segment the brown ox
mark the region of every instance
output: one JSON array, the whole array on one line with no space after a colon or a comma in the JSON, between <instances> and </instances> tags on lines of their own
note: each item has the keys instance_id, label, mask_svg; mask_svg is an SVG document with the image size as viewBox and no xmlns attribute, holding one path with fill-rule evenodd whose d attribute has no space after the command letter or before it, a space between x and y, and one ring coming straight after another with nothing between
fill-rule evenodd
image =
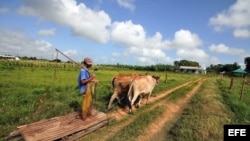
<instances>
[{"instance_id":1,"label":"brown ox","mask_svg":"<svg viewBox=\"0 0 250 141\"><path fill-rule=\"evenodd\" d=\"M130 102L129 107L129 112L133 111L132 110L132 106L138 97L139 99L137 105L138 108L140 105L141 100L143 96L147 96L147 99L146 104L147 104L149 96L151 95L153 90L155 86L159 84L159 81L160 77L158 76L144 75L146 76L138 76L134 78L130 86L128 93L128 98Z\"/></svg>"},{"instance_id":2,"label":"brown ox","mask_svg":"<svg viewBox=\"0 0 250 141\"><path fill-rule=\"evenodd\" d=\"M119 74L113 77L112 79L112 83L111 83L114 90L114 91L111 97L107 108L110 109L113 102L115 98L117 99L120 104L120 98L119 98L121 94L126 94L126 98L127 98L127 94L129 89L129 87L134 77L138 76L139 74L134 73L132 74Z\"/></svg>"}]
</instances>

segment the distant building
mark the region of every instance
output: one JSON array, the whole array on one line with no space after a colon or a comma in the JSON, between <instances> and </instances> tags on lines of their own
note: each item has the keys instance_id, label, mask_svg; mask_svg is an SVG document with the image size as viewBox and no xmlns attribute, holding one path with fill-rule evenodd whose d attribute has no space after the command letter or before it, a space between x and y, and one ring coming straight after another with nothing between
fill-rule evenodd
<instances>
[{"instance_id":1,"label":"distant building","mask_svg":"<svg viewBox=\"0 0 250 141\"><path fill-rule=\"evenodd\" d=\"M206 69L205 68L203 69L199 67L185 66L181 66L180 65L179 70L184 73L189 73L200 74L201 73L202 74L206 74Z\"/></svg>"},{"instance_id":2,"label":"distant building","mask_svg":"<svg viewBox=\"0 0 250 141\"><path fill-rule=\"evenodd\" d=\"M20 60L20 58L15 56L9 55L0 55L0 59L11 60Z\"/></svg>"}]
</instances>

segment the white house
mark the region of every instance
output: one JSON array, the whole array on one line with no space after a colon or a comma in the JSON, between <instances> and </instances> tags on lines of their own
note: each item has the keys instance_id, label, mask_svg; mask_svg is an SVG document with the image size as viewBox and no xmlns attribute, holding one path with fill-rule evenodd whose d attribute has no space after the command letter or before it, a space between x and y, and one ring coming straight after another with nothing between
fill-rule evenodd
<instances>
[{"instance_id":1,"label":"white house","mask_svg":"<svg viewBox=\"0 0 250 141\"><path fill-rule=\"evenodd\" d=\"M7 55L0 55L0 59L13 60L20 60L20 58L15 56Z\"/></svg>"},{"instance_id":2,"label":"white house","mask_svg":"<svg viewBox=\"0 0 250 141\"><path fill-rule=\"evenodd\" d=\"M180 71L185 73L189 73L200 74L198 73L206 74L206 70L204 67L203 69L199 67L185 66L180 66L179 69Z\"/></svg>"}]
</instances>

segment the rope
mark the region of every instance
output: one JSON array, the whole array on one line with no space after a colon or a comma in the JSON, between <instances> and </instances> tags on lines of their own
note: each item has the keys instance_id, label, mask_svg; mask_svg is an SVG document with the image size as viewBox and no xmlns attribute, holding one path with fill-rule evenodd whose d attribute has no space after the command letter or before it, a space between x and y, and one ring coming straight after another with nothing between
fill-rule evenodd
<instances>
[{"instance_id":1,"label":"rope","mask_svg":"<svg viewBox=\"0 0 250 141\"><path fill-rule=\"evenodd\" d=\"M80 65L80 64L76 62L72 59L59 50L56 48L55 49L57 52L58 55L58 52L68 59L75 63L75 64Z\"/></svg>"}]
</instances>

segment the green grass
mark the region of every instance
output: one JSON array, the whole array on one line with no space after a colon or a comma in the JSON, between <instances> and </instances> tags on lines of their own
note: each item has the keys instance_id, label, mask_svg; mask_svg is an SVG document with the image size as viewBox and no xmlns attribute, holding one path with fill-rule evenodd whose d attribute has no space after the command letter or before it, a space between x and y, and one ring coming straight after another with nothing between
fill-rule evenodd
<instances>
[{"instance_id":1,"label":"green grass","mask_svg":"<svg viewBox=\"0 0 250 141\"><path fill-rule=\"evenodd\" d=\"M135 138L144 133L145 127L154 121L156 117L160 115L164 112L164 108L162 107L157 107L153 110L149 111L139 115L134 122L133 122L125 127L112 137L107 140L110 141L119 141L117 140L124 141L128 140L132 141Z\"/></svg>"},{"instance_id":2,"label":"green grass","mask_svg":"<svg viewBox=\"0 0 250 141\"><path fill-rule=\"evenodd\" d=\"M76 89L79 70L71 64L67 65L59 66L55 69L53 63L45 63L39 64L39 62L32 63L30 62L6 62L0 61L0 120L0 138L6 137L10 132L15 130L17 126L19 126L41 120L57 116L64 115L81 109L82 98L78 93L78 89ZM136 71L130 70L107 70L102 68L98 68L98 71L89 70L93 73L95 73L100 82L96 87L96 91L94 96L94 107L100 111L105 111L110 97L110 90L111 78L118 73L130 73ZM155 88L152 95L156 95L157 93L184 83L198 78L200 75L181 74L168 72L168 79L167 83L164 83L165 72L149 72L147 73L161 75L160 85ZM147 72L139 72L138 73L144 74ZM114 108L118 106L113 103Z\"/></svg>"},{"instance_id":3,"label":"green grass","mask_svg":"<svg viewBox=\"0 0 250 141\"><path fill-rule=\"evenodd\" d=\"M72 65L58 65L55 72L55 67L53 63L40 63L24 62L20 63L12 62L9 64L5 62L0 62L0 136L0 141L18 126L53 117L63 115L80 110L82 101L82 97L78 94L77 85L77 77L80 69ZM230 78L225 77L223 78L213 76L205 82L199 91L190 102L184 111L176 121L169 125L165 125L164 129L153 139L166 140L223 140L223 124L250 124L250 84L246 83L243 93L242 101L239 100L241 91L242 81L242 77L235 78L233 88L229 90ZM105 111L110 97L110 82L113 75L120 73L131 73L136 71L130 70L111 69L103 68L98 68L98 71L89 70L93 73L95 73L100 82L96 87L96 92L93 96L94 100L94 107L100 111ZM158 116L162 113L163 108L156 108L156 109L140 115L133 123L120 131L110 140L114 139L130 139L131 133L134 138L143 133L148 124L154 120ZM168 72L168 78L167 83L164 83L165 79L165 72L147 72L151 74L156 74L161 76L160 83L154 90L152 96L158 93L192 80L196 80L201 75L184 74ZM164 98L169 102L174 102L194 87L198 83L195 83L185 88L176 91ZM139 113L149 107L145 106L140 108L135 114ZM114 102L113 106L115 110L118 105ZM114 126L120 122L115 122L109 126ZM139 72L137 73L145 74L146 72Z\"/></svg>"},{"instance_id":4,"label":"green grass","mask_svg":"<svg viewBox=\"0 0 250 141\"><path fill-rule=\"evenodd\" d=\"M226 124L249 124L250 117L249 112L250 107L248 103L250 99L249 94L249 86L245 87L244 95L244 99L241 103L239 100L239 94L241 86L241 81L239 80L235 81L235 86L233 90L229 90L230 79L228 78L220 79L222 78L209 78L199 91L194 97L188 105L184 111L176 121L170 125L166 125L162 131L157 135L162 137L161 138L169 140L190 140L197 141L195 140L214 141L223 140L223 126Z\"/></svg>"},{"instance_id":5,"label":"green grass","mask_svg":"<svg viewBox=\"0 0 250 141\"><path fill-rule=\"evenodd\" d=\"M242 86L243 78L235 78L233 87L230 91L229 88L230 80L229 78L227 79L217 79L217 83L218 85L225 102L226 105L228 105L228 107L235 115L235 117L232 122L234 124L250 124L250 109L249 111L250 105L250 85L246 83L242 94L242 99L240 102L241 90Z\"/></svg>"},{"instance_id":6,"label":"green grass","mask_svg":"<svg viewBox=\"0 0 250 141\"><path fill-rule=\"evenodd\" d=\"M153 105L148 105L143 107L140 109L139 110L141 111L136 111L136 115L137 113L139 115L137 119L122 130L120 131L113 137L109 140L133 140L140 135L143 135L143 131L146 130L147 130L148 125L154 121L157 117L165 112L165 110L163 106L159 107L159 106L148 112L143 112L143 111L148 109L148 108ZM193 83L182 89L179 89L168 95L156 101L155 103L157 103L161 101L166 101L166 103L170 102L170 101L174 102L178 99L182 98L188 92L195 87L197 83Z\"/></svg>"},{"instance_id":7,"label":"green grass","mask_svg":"<svg viewBox=\"0 0 250 141\"><path fill-rule=\"evenodd\" d=\"M9 64L5 62L0 62L0 141L18 126L61 115L80 110L82 97L78 95L77 84L77 77L80 69L72 66L57 66L55 79L55 69L53 64L35 64L30 62L14 63ZM234 84L232 90L229 90L230 78L225 77L221 78L214 76L207 80L198 92L192 99L183 112L172 124L165 125L164 129L153 139L166 140L223 140L223 124L250 124L250 88L249 84L245 86L243 93L242 101L239 101L242 83L242 77L235 78ZM109 140L119 139L127 140L131 137L135 138L144 132L146 126L164 111L160 106L154 110L143 113L150 105L139 108L133 115L130 115L120 121L112 123L110 127L120 124L126 120L131 116L139 115L134 122L128 125ZM100 111L105 111L110 97L110 82L113 75L120 73L130 73L136 71L128 70L98 68L98 71L89 70L93 73L95 73L100 82L96 87L96 92L94 96L94 107ZM161 75L160 84L154 90L152 96L154 96L158 93L177 86L189 81L194 80L202 76L198 75L184 74L168 72L168 78L167 83L164 83L165 72L148 72L152 74ZM168 102L174 102L183 96L193 88L198 83L194 83L185 88L175 91L162 99ZM91 134L90 139L94 135L98 136L100 134ZM113 106L115 110L118 105L116 103ZM141 71L137 73L145 74L146 72Z\"/></svg>"},{"instance_id":8,"label":"green grass","mask_svg":"<svg viewBox=\"0 0 250 141\"><path fill-rule=\"evenodd\" d=\"M178 99L186 94L191 91L194 87L195 86L199 83L197 82L193 82L195 83L192 83L181 89L177 89L179 90L173 92L169 95L167 95L168 99L167 100L172 102L176 102L177 99L178 101Z\"/></svg>"},{"instance_id":9,"label":"green grass","mask_svg":"<svg viewBox=\"0 0 250 141\"><path fill-rule=\"evenodd\" d=\"M119 125L122 124L128 120L135 117L135 118L132 123L131 123L124 127L120 130L113 136L106 140L110 140L117 141L115 140L124 141L128 140L132 141L135 140L138 136L143 135L145 130L147 130L148 126L159 116L163 114L165 111L165 106L158 106L153 109L150 108L155 105L154 104L154 103L158 103L163 101L167 103L172 102L174 102L179 99L183 97L183 96L197 85L197 81L189 85L188 86L181 89L176 90L170 94L165 96L160 99L157 100L153 103L149 103L148 105L140 107L140 108L130 114L119 121L112 123L105 129L100 130L85 137L81 140L88 140L86 141L94 140L98 140L99 136L104 135L110 133L109 128L114 128Z\"/></svg>"}]
</instances>

